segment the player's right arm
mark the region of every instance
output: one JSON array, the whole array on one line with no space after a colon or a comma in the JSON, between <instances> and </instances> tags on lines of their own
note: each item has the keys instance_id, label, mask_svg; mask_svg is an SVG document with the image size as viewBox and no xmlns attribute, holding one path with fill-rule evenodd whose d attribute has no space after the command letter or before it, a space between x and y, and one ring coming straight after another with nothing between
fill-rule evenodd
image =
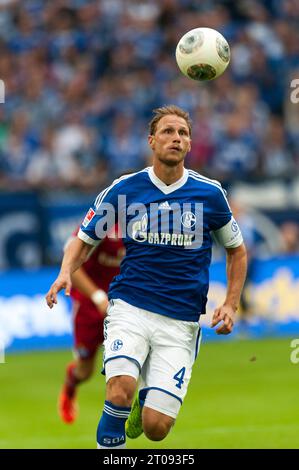
<instances>
[{"instance_id":1,"label":"player's right arm","mask_svg":"<svg viewBox=\"0 0 299 470\"><path fill-rule=\"evenodd\" d=\"M122 178L116 180L107 188L100 193L96 199L94 204L87 213L83 221L77 237L72 240L66 247L59 275L52 285L46 296L46 300L49 307L52 308L54 304L57 304L57 293L65 288L65 294L70 295L71 285L72 287L71 276L86 260L90 252L107 234L117 221L118 203L118 196L119 184Z\"/></svg>"},{"instance_id":2,"label":"player's right arm","mask_svg":"<svg viewBox=\"0 0 299 470\"><path fill-rule=\"evenodd\" d=\"M71 276L86 260L93 246L76 237L77 238L73 238L66 248L62 262L60 272L57 278L51 286L46 296L46 300L49 307L52 308L54 304L57 304L57 293L63 289L65 289L65 294L70 295L71 288L72 284L71 280Z\"/></svg>"}]
</instances>

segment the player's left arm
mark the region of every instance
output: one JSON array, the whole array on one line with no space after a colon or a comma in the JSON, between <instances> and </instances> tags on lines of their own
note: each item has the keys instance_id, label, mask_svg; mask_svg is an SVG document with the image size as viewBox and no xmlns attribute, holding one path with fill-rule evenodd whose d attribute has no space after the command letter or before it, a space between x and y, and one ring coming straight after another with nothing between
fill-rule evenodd
<instances>
[{"instance_id":1,"label":"player's left arm","mask_svg":"<svg viewBox=\"0 0 299 470\"><path fill-rule=\"evenodd\" d=\"M246 276L247 268L247 255L241 231L236 221L233 216L227 200L225 191L220 187L218 192L214 193L213 206L213 215L211 219L212 229L214 236L220 245L226 249L227 257L227 288L226 297L224 303L214 311L211 327L219 325L216 331L217 334L229 334L233 329L235 318Z\"/></svg>"},{"instance_id":2,"label":"player's left arm","mask_svg":"<svg viewBox=\"0 0 299 470\"><path fill-rule=\"evenodd\" d=\"M246 276L247 268L247 255L244 243L241 243L240 245L234 248L226 248L227 258L226 264L227 268L227 288L226 297L223 305L215 309L212 320L211 326L213 327L220 323L220 325L216 330L216 334L227 334L231 333L234 325L236 313L240 302L240 299Z\"/></svg>"}]
</instances>

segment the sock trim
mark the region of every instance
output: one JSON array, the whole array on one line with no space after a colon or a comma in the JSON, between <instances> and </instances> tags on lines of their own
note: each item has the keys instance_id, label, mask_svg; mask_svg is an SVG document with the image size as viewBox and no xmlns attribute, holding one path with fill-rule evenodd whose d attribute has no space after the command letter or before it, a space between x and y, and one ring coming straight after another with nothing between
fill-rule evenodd
<instances>
[{"instance_id":1,"label":"sock trim","mask_svg":"<svg viewBox=\"0 0 299 470\"><path fill-rule=\"evenodd\" d=\"M122 410L120 409L115 408L114 405L109 402L109 406L106 401L104 405L104 412L111 416L119 418L124 418L125 420L129 416L131 408L123 408Z\"/></svg>"}]
</instances>

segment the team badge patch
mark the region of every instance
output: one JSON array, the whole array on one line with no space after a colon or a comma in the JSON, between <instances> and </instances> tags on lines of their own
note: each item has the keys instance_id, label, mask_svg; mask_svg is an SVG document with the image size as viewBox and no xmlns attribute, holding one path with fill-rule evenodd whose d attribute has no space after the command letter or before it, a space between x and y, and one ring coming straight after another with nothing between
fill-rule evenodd
<instances>
[{"instance_id":1,"label":"team badge patch","mask_svg":"<svg viewBox=\"0 0 299 470\"><path fill-rule=\"evenodd\" d=\"M236 221L234 219L231 225L231 228L233 232L238 232L239 230L239 228Z\"/></svg>"},{"instance_id":2,"label":"team badge patch","mask_svg":"<svg viewBox=\"0 0 299 470\"><path fill-rule=\"evenodd\" d=\"M85 229L90 222L94 216L95 215L95 211L91 208L90 208L87 214L84 219L84 220L82 224L84 228L85 226Z\"/></svg>"},{"instance_id":3,"label":"team badge patch","mask_svg":"<svg viewBox=\"0 0 299 470\"><path fill-rule=\"evenodd\" d=\"M185 211L182 215L181 219L182 225L186 228L192 228L196 223L196 215L189 211Z\"/></svg>"},{"instance_id":4,"label":"team badge patch","mask_svg":"<svg viewBox=\"0 0 299 470\"><path fill-rule=\"evenodd\" d=\"M111 348L112 351L116 351L120 350L123 346L123 344L122 340L118 339L116 340L112 343Z\"/></svg>"}]
</instances>

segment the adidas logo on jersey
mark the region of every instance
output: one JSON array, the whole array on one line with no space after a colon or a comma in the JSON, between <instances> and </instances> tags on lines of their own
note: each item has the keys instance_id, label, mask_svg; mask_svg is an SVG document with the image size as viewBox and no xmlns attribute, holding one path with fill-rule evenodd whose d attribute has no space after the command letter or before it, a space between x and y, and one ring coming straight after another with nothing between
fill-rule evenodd
<instances>
[{"instance_id":1,"label":"adidas logo on jersey","mask_svg":"<svg viewBox=\"0 0 299 470\"><path fill-rule=\"evenodd\" d=\"M166 201L162 203L158 206L159 211L161 209L171 210L171 206L169 205L168 201Z\"/></svg>"}]
</instances>

